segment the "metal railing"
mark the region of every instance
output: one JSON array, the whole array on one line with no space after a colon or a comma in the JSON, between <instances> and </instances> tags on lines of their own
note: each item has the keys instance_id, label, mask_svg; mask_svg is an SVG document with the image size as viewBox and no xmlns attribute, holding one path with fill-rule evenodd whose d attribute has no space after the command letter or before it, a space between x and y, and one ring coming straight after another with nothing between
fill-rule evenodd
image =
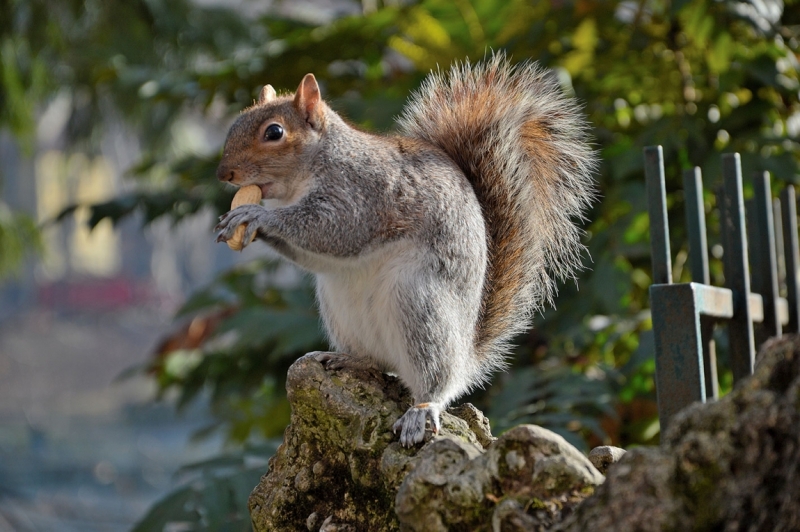
<instances>
[{"instance_id":1,"label":"metal railing","mask_svg":"<svg viewBox=\"0 0 800 532\"><path fill-rule=\"evenodd\" d=\"M718 397L716 353L712 337L715 324L726 323L731 367L735 383L753 372L756 347L771 337L798 330L798 241L796 208L794 187L788 184L780 194L780 201L772 199L769 173L763 172L752 175L755 194L752 205L750 258L752 262L752 287L746 231L740 156L735 153L722 155L723 187L716 195L719 206L725 287L713 287L710 283L702 178L700 168L685 171L683 176L692 283L673 284L662 146L644 148L651 242L653 282L650 293L656 360L656 384L659 414L662 433L677 412L695 401L704 402ZM786 299L779 296L778 258L785 264Z\"/></svg>"}]
</instances>

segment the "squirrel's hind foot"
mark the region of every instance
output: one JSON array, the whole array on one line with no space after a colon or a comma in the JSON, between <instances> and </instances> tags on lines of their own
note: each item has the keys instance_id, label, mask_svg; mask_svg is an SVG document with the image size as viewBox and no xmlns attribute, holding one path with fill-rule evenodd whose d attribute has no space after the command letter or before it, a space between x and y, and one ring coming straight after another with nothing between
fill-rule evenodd
<instances>
[{"instance_id":1,"label":"squirrel's hind foot","mask_svg":"<svg viewBox=\"0 0 800 532\"><path fill-rule=\"evenodd\" d=\"M424 441L425 437L426 422L430 420L431 429L434 434L438 433L441 427L439 417L443 406L438 403L428 402L430 403L421 403L410 408L396 421L392 428L394 434L400 429L400 442L403 447L411 447L416 444Z\"/></svg>"}]
</instances>

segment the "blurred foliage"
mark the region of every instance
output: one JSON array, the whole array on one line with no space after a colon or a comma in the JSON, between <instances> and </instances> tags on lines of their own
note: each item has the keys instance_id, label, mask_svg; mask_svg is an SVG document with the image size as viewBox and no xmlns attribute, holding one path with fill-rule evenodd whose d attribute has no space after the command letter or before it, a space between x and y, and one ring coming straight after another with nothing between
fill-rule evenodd
<instances>
[{"instance_id":1,"label":"blurred foliage","mask_svg":"<svg viewBox=\"0 0 800 532\"><path fill-rule=\"evenodd\" d=\"M4 202L0 201L0 281L7 277L18 274L27 253L41 253L42 249L41 235L34 220L25 214L12 211Z\"/></svg>"},{"instance_id":2,"label":"blurred foliage","mask_svg":"<svg viewBox=\"0 0 800 532\"><path fill-rule=\"evenodd\" d=\"M210 391L212 409L220 421L199 431L199 437L213 430L224 429L229 442L242 442L253 436L269 438L281 435L289 420L289 407L282 388L289 364L305 353L326 348L315 307L313 291L308 283L303 282L287 287L276 287L275 274L281 263L267 260L257 260L220 275L213 283L193 294L177 313L177 318L186 322L185 326L165 340L157 350L156 356L146 369L156 378L161 394L176 389L178 408L185 406L204 391Z\"/></svg>"},{"instance_id":3,"label":"blurred foliage","mask_svg":"<svg viewBox=\"0 0 800 532\"><path fill-rule=\"evenodd\" d=\"M141 164L130 171L140 187L107 203L92 206L91 224L142 212L147 223L162 217L180 219L210 205L218 214L226 210L231 196L213 178L217 155L176 153L171 125L185 116L200 113L217 122L250 104L264 82L290 92L306 72L315 72L332 106L366 129L389 130L406 97L429 71L466 58L478 61L491 50L505 50L515 62L531 58L554 70L564 88L584 102L603 163L598 179L602 198L589 215L585 231L592 269L581 276L580 286L563 285L556 309L546 310L530 334L521 336L511 372L496 377L492 388L471 398L490 413L497 428L530 421L556 430L580 445L653 443L658 439L647 290L651 282L648 218L646 214L642 147L661 143L667 164L667 188L675 281L689 281L681 170L697 165L705 171L709 245L720 244L715 195L722 152L741 152L744 176L757 169L772 171L776 184L797 181L800 120L798 65L800 18L797 1L677 0L531 2L527 0L424 0L343 4L345 14L323 22L274 15L244 16L224 8L200 6L185 0L0 0L0 124L31 142L37 111L58 94L71 102L67 134L76 149L93 150L108 121L120 115L136 130L144 151ZM287 365L298 355L323 345L307 282L277 288L269 284L276 265L260 262L226 273L187 302L179 316L183 327L164 343L150 369L163 391L177 389L182 404L209 389L222 428L233 442L278 435L287 413L281 385ZM719 253L712 254L712 282L723 283ZM170 507L181 507L190 495L184 491ZM731 382L723 366L720 379Z\"/></svg>"},{"instance_id":4,"label":"blurred foliage","mask_svg":"<svg viewBox=\"0 0 800 532\"><path fill-rule=\"evenodd\" d=\"M275 451L279 442L272 441L256 446L249 445L223 454L212 459L184 466L176 474L183 479L182 486L154 504L147 514L135 525L131 532L148 532L168 530L211 530L217 532L242 532L252 530L247 502L247 498L267 467L267 460Z\"/></svg>"}]
</instances>

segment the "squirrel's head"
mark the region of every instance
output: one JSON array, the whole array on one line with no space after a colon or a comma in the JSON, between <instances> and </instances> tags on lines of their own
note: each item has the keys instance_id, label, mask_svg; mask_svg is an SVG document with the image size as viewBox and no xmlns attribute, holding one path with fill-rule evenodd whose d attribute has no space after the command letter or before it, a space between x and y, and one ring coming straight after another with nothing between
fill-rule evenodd
<instances>
[{"instance_id":1,"label":"squirrel's head","mask_svg":"<svg viewBox=\"0 0 800 532\"><path fill-rule=\"evenodd\" d=\"M251 107L243 111L228 133L221 161L216 173L218 179L238 186L257 185L261 187L263 199L275 200L279 206L293 203L306 192L309 180L307 164L319 146L323 130L326 124L326 105L321 99L319 87L313 74L306 74L294 95L278 96L271 85L266 85L261 91L258 101Z\"/></svg>"}]
</instances>

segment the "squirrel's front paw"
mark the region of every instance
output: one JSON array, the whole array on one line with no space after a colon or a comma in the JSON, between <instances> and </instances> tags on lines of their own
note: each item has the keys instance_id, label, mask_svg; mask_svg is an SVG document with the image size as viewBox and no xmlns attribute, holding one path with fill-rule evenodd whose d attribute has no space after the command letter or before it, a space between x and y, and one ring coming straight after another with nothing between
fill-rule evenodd
<instances>
[{"instance_id":1,"label":"squirrel's front paw","mask_svg":"<svg viewBox=\"0 0 800 532\"><path fill-rule=\"evenodd\" d=\"M431 425L431 429L434 434L438 433L441 427L439 418L441 410L441 404L432 402L428 403L422 403L411 407L394 424L392 430L396 433L400 429L400 444L405 447L410 447L423 441L425 436L426 421L430 419Z\"/></svg>"},{"instance_id":2,"label":"squirrel's front paw","mask_svg":"<svg viewBox=\"0 0 800 532\"><path fill-rule=\"evenodd\" d=\"M216 242L226 242L232 238L237 228L242 224L246 225L243 241L248 243L257 231L265 232L267 225L266 221L268 211L259 205L246 204L248 205L242 205L226 213L220 217L220 223L216 226L214 230L219 232Z\"/></svg>"}]
</instances>

